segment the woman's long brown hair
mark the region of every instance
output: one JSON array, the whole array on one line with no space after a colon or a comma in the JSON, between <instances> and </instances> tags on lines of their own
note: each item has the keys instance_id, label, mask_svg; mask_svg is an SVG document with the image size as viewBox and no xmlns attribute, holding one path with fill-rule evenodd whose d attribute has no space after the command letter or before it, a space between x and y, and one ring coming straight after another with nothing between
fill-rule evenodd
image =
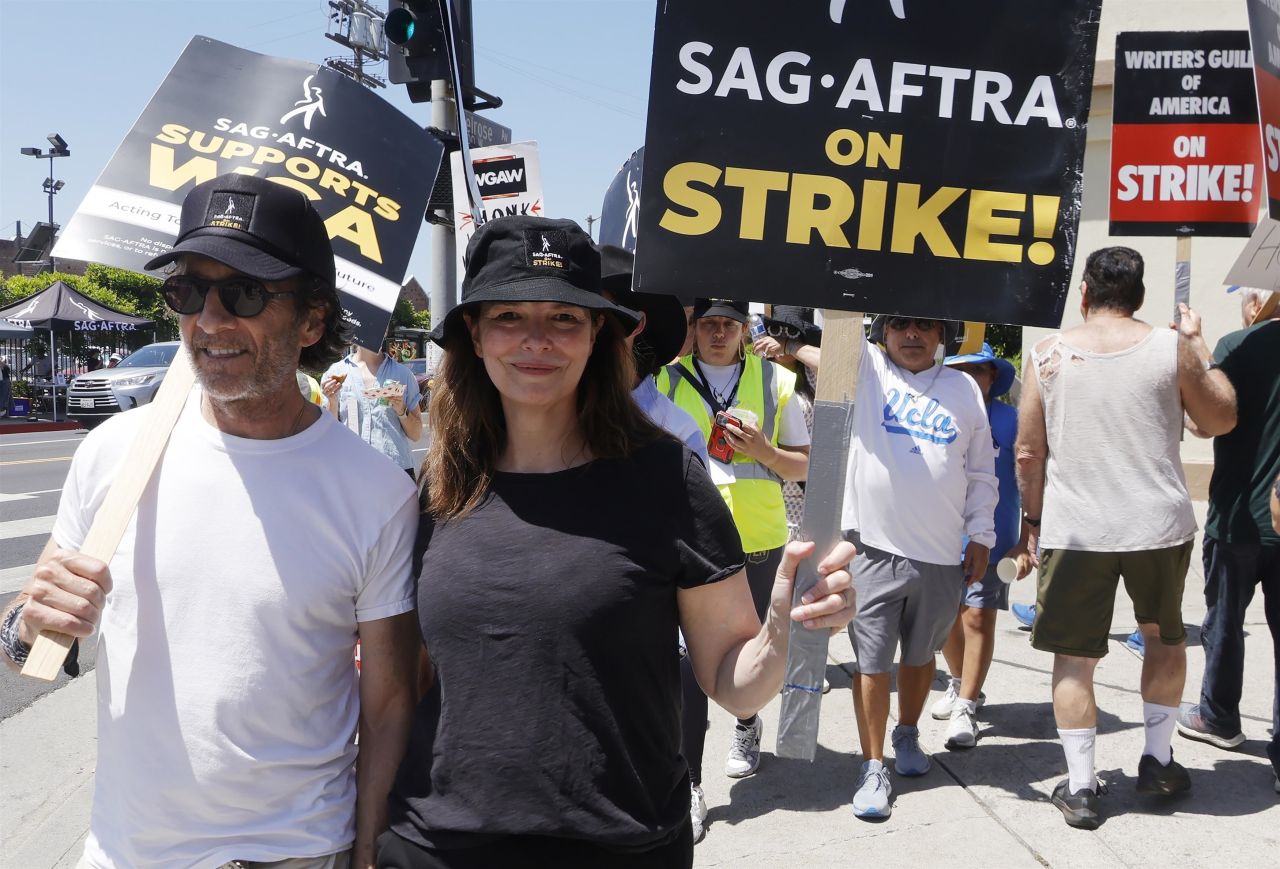
<instances>
[{"instance_id":1,"label":"woman's long brown hair","mask_svg":"<svg viewBox=\"0 0 1280 869\"><path fill-rule=\"evenodd\" d=\"M490 379L482 359L475 354L470 333L465 329L457 329L446 338L444 362L433 386L429 413L432 441L423 469L425 488L425 510L439 520L459 517L478 507L490 489L496 462L506 448L507 429L499 392ZM577 390L577 413L584 441L594 459L623 458L663 434L638 407L631 395L635 382L635 369L623 329L615 318L606 313Z\"/></svg>"}]
</instances>

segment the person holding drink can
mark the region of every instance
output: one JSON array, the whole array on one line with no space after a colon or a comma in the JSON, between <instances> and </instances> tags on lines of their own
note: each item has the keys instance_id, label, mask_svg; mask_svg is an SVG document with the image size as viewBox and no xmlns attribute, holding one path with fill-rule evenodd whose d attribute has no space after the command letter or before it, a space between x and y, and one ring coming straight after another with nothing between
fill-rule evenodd
<instances>
[{"instance_id":1,"label":"person holding drink can","mask_svg":"<svg viewBox=\"0 0 1280 869\"><path fill-rule=\"evenodd\" d=\"M694 351L658 372L658 389L694 417L707 441L711 477L731 511L747 557L747 577L758 615L767 611L770 591L788 536L782 481L806 479L810 438L798 403L794 400L795 374L746 350L747 326L750 316L747 302L700 298L694 305ZM757 715L737 722L724 774L736 778L752 775L758 767L763 724ZM694 785L698 786L705 722L689 711L685 725L685 751Z\"/></svg>"}]
</instances>

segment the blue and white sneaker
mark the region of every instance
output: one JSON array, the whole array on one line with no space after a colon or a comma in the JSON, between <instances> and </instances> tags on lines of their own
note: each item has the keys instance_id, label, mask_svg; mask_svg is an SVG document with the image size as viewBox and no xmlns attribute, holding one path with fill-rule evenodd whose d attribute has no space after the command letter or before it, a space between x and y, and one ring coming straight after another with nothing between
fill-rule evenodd
<instances>
[{"instance_id":1,"label":"blue and white sneaker","mask_svg":"<svg viewBox=\"0 0 1280 869\"><path fill-rule=\"evenodd\" d=\"M868 760L862 764L862 773L852 801L853 814L861 818L887 818L891 813L890 799L891 791L889 773L880 760Z\"/></svg>"},{"instance_id":2,"label":"blue and white sneaker","mask_svg":"<svg viewBox=\"0 0 1280 869\"><path fill-rule=\"evenodd\" d=\"M1015 603L1011 605L1011 614L1022 624L1028 627L1032 626L1035 620L1036 608L1034 604L1030 605Z\"/></svg>"},{"instance_id":3,"label":"blue and white sneaker","mask_svg":"<svg viewBox=\"0 0 1280 869\"><path fill-rule=\"evenodd\" d=\"M1127 637L1125 643L1126 648L1132 651L1140 658L1145 659L1145 639L1140 629L1135 629L1132 634Z\"/></svg>"},{"instance_id":4,"label":"blue and white sneaker","mask_svg":"<svg viewBox=\"0 0 1280 869\"><path fill-rule=\"evenodd\" d=\"M927 773L931 767L931 758L921 750L919 743L919 731L916 726L898 725L892 730L891 739L895 754L895 770L898 774L910 777L921 776Z\"/></svg>"}]
</instances>

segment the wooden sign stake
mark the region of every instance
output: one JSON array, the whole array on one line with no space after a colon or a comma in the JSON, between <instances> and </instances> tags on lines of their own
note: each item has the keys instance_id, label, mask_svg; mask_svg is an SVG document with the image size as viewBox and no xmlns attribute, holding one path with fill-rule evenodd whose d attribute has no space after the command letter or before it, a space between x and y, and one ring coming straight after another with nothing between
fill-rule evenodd
<instances>
[{"instance_id":1,"label":"wooden sign stake","mask_svg":"<svg viewBox=\"0 0 1280 869\"><path fill-rule=\"evenodd\" d=\"M194 383L194 373L185 347L175 354L151 408L148 424L136 437L124 462L119 469L83 543L78 552L108 563L112 560L141 496L151 478ZM21 671L23 675L51 682L57 675L75 639L71 636L52 632L40 632Z\"/></svg>"},{"instance_id":2,"label":"wooden sign stake","mask_svg":"<svg viewBox=\"0 0 1280 869\"><path fill-rule=\"evenodd\" d=\"M793 590L793 606L800 606L800 597L818 582L817 564L841 538L841 518L848 461L854 397L865 340L862 313L824 310L823 338L801 532L802 539L816 542L816 555L800 564ZM829 631L811 630L796 622L790 624L789 645L776 750L777 756L813 761L816 753L822 685L826 667Z\"/></svg>"},{"instance_id":3,"label":"wooden sign stake","mask_svg":"<svg viewBox=\"0 0 1280 869\"><path fill-rule=\"evenodd\" d=\"M1179 302L1190 305L1191 281L1191 248L1192 236L1185 234L1180 234L1176 238L1175 284L1174 289L1175 293L1173 317L1176 322L1180 317L1178 309Z\"/></svg>"}]
</instances>

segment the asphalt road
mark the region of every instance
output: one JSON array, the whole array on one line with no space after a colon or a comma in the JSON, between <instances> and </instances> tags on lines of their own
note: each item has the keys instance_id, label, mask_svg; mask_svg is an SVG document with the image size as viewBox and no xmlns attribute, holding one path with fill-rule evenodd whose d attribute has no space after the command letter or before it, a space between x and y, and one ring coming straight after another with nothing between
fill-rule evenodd
<instances>
[{"instance_id":1,"label":"asphalt road","mask_svg":"<svg viewBox=\"0 0 1280 869\"><path fill-rule=\"evenodd\" d=\"M84 432L15 433L0 434L0 609L6 607L23 585L46 542L57 510L59 495L75 450L83 439ZM35 699L65 684L68 678L64 674L50 684L22 677L0 665L0 721L31 704ZM92 669L96 656L96 642L91 641L82 648L80 657L82 674Z\"/></svg>"}]
</instances>

